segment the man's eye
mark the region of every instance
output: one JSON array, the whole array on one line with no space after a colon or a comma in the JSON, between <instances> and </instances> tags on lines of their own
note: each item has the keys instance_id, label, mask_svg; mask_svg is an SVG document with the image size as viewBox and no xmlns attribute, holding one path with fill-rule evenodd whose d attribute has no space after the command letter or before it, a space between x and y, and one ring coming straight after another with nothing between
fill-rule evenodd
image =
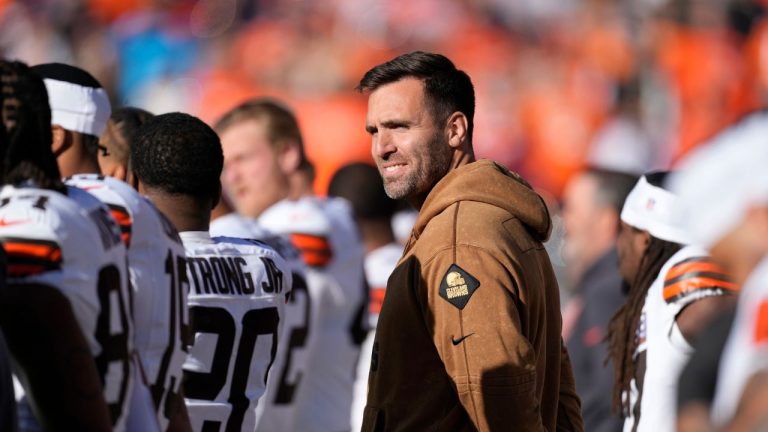
<instances>
[{"instance_id":1,"label":"man's eye","mask_svg":"<svg viewBox=\"0 0 768 432\"><path fill-rule=\"evenodd\" d=\"M110 155L109 149L107 147L100 144L98 144L97 147L100 152L102 157L105 157Z\"/></svg>"}]
</instances>

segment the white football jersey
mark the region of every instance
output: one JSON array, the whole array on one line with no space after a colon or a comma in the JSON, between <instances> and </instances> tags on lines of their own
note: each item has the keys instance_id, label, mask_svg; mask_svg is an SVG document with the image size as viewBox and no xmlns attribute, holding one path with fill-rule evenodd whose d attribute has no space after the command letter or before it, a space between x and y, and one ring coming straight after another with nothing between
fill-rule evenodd
<instances>
[{"instance_id":1,"label":"white football jersey","mask_svg":"<svg viewBox=\"0 0 768 432\"><path fill-rule=\"evenodd\" d=\"M295 406L289 402L293 400L293 395L300 385L301 377L307 373L308 361L306 347L310 336L308 322L311 315L309 296L306 281L306 269L300 253L290 242L287 237L270 233L260 226L255 220L232 213L215 219L211 224L210 231L213 236L226 236L258 240L266 243L275 249L286 261L292 273L292 293L286 305L277 356L264 393L257 406L256 417L257 430L295 431Z\"/></svg>"},{"instance_id":2,"label":"white football jersey","mask_svg":"<svg viewBox=\"0 0 768 432\"><path fill-rule=\"evenodd\" d=\"M108 206L112 215L120 226L122 238L128 249L128 261L131 286L133 292L132 313L134 321L134 345L139 357L155 409L153 409L161 430L166 430L169 423L166 407L183 402L178 394L182 376L182 365L186 357L189 338L187 296L188 286L184 248L176 230L168 219L149 201L127 184L114 178L93 174L80 174L67 179L65 183L83 189L96 197Z\"/></svg>"},{"instance_id":3,"label":"white football jersey","mask_svg":"<svg viewBox=\"0 0 768 432\"><path fill-rule=\"evenodd\" d=\"M365 273L369 291L368 316L368 334L362 346L357 368L357 374L354 389L354 395L351 418L353 431L359 431L362 427L363 412L367 401L368 380L375 330L385 293L387 282L403 252L403 247L400 243L394 242L381 247L370 252L365 256Z\"/></svg>"},{"instance_id":4,"label":"white football jersey","mask_svg":"<svg viewBox=\"0 0 768 432\"><path fill-rule=\"evenodd\" d=\"M718 429L727 425L735 415L744 390L753 374L768 369L768 260L763 259L753 271L743 286L739 296L737 310L733 325L721 357L714 400L711 412L712 422Z\"/></svg>"},{"instance_id":5,"label":"white football jersey","mask_svg":"<svg viewBox=\"0 0 768 432\"><path fill-rule=\"evenodd\" d=\"M284 307L292 282L291 273L282 257L275 251L264 244L255 241L224 237L211 238L208 232L181 232L181 236L187 255L188 299L191 325L194 341L184 365L184 393L193 430L253 431L255 427L255 411L258 400L264 392L270 371L276 356Z\"/></svg>"},{"instance_id":6,"label":"white football jersey","mask_svg":"<svg viewBox=\"0 0 768 432\"><path fill-rule=\"evenodd\" d=\"M293 296L303 307L304 316L297 320L288 340L288 353L275 396L259 424L259 431L349 430L353 390L360 347L366 335L367 290L363 272L363 248L348 205L345 200L306 197L296 201L282 201L267 209L258 219L259 225L274 233L288 235L301 254L306 267L306 291L309 303L304 305L300 295ZM307 362L305 373L298 374L292 363L303 360Z\"/></svg>"},{"instance_id":7,"label":"white football jersey","mask_svg":"<svg viewBox=\"0 0 768 432\"><path fill-rule=\"evenodd\" d=\"M31 188L19 188L5 185L0 192L0 239L7 254L9 282L20 281L44 284L60 290L68 299L94 357L115 431L124 430L133 385L132 342L132 331L129 312L125 248L120 240L119 230L106 209L96 198L77 188L68 188L68 197L53 191Z\"/></svg>"},{"instance_id":8,"label":"white football jersey","mask_svg":"<svg viewBox=\"0 0 768 432\"><path fill-rule=\"evenodd\" d=\"M677 385L680 373L692 354L692 349L677 326L676 317L686 306L705 297L723 295L734 292L736 288L723 271L711 261L704 249L693 246L685 246L672 256L662 267L659 275L648 290L640 322L639 335L644 352L640 349L635 359L636 363L646 365L641 383L633 382L633 390L639 389L638 394L632 395L632 415L625 420L624 431L659 432L676 430L676 413ZM637 417L637 402L641 405Z\"/></svg>"}]
</instances>

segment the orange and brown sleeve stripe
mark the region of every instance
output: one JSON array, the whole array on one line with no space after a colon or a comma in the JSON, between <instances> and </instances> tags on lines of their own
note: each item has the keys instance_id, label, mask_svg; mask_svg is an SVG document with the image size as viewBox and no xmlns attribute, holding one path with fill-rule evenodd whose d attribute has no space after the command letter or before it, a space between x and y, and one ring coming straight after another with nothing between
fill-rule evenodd
<instances>
[{"instance_id":1,"label":"orange and brown sleeve stripe","mask_svg":"<svg viewBox=\"0 0 768 432\"><path fill-rule=\"evenodd\" d=\"M372 315L378 315L381 310L385 295L386 289L385 287L375 287L370 289L369 308L369 313Z\"/></svg>"},{"instance_id":2,"label":"orange and brown sleeve stripe","mask_svg":"<svg viewBox=\"0 0 768 432\"><path fill-rule=\"evenodd\" d=\"M121 233L121 238L126 247L130 247L130 243L132 231L132 219L129 212L124 207L112 204L108 205L111 214L120 227Z\"/></svg>"},{"instance_id":3,"label":"orange and brown sleeve stripe","mask_svg":"<svg viewBox=\"0 0 768 432\"><path fill-rule=\"evenodd\" d=\"M764 300L759 306L756 315L753 341L754 340L755 344L762 344L768 342L768 300Z\"/></svg>"},{"instance_id":4,"label":"orange and brown sleeve stripe","mask_svg":"<svg viewBox=\"0 0 768 432\"><path fill-rule=\"evenodd\" d=\"M6 253L7 259L7 274L11 277L19 277L28 276L48 271L58 270L61 267L62 257L61 249L57 243L53 241L22 238L5 237L0 240Z\"/></svg>"},{"instance_id":5,"label":"orange and brown sleeve stripe","mask_svg":"<svg viewBox=\"0 0 768 432\"><path fill-rule=\"evenodd\" d=\"M680 262L670 269L665 278L663 294L665 301L669 303L674 302L685 296L696 293L701 294L705 292L713 294L723 294L737 291L737 287L723 269L714 263L707 257L695 257Z\"/></svg>"},{"instance_id":6,"label":"orange and brown sleeve stripe","mask_svg":"<svg viewBox=\"0 0 768 432\"><path fill-rule=\"evenodd\" d=\"M329 240L326 237L306 234L299 234L295 233L290 236L291 242L299 251L305 264L314 267L323 267L329 264L333 256Z\"/></svg>"}]
</instances>

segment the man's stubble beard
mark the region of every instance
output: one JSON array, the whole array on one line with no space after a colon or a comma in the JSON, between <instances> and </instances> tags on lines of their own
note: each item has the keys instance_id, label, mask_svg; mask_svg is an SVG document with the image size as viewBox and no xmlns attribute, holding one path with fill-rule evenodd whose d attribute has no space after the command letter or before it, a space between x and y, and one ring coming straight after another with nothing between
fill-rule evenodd
<instances>
[{"instance_id":1,"label":"man's stubble beard","mask_svg":"<svg viewBox=\"0 0 768 432\"><path fill-rule=\"evenodd\" d=\"M417 195L426 195L441 178L446 175L450 167L452 156L452 152L446 151L447 143L443 141L443 137L438 133L433 135L428 143L422 162L427 162L416 170L412 171L399 181L392 183L384 182L384 186L387 196L393 199L409 199Z\"/></svg>"}]
</instances>

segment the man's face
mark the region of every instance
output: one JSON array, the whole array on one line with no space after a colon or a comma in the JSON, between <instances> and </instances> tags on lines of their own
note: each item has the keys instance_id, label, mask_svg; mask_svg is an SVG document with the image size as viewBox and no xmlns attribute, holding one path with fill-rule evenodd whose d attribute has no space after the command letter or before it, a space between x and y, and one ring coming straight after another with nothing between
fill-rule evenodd
<instances>
[{"instance_id":1,"label":"man's face","mask_svg":"<svg viewBox=\"0 0 768 432\"><path fill-rule=\"evenodd\" d=\"M596 201L597 183L595 179L588 175L579 175L567 184L563 196L564 207L562 216L566 231L564 247L564 258L569 265L575 265L581 267L580 272L593 260L597 258L596 254L603 251L597 251L593 249L603 247L595 244L600 222L598 214L600 210Z\"/></svg>"},{"instance_id":2,"label":"man's face","mask_svg":"<svg viewBox=\"0 0 768 432\"><path fill-rule=\"evenodd\" d=\"M118 173L119 168L124 167L122 162L116 159L116 154L115 147L122 144L127 149L127 144L118 142L124 139L113 121L109 120L104 132L100 137L99 141L98 162L102 174L114 177L121 177ZM119 179L125 180L123 177Z\"/></svg>"},{"instance_id":3,"label":"man's face","mask_svg":"<svg viewBox=\"0 0 768 432\"><path fill-rule=\"evenodd\" d=\"M642 258L648 246L650 239L649 234L644 231L638 230L622 221L619 235L617 241L617 249L619 260L619 269L622 276L627 283L632 284L638 272Z\"/></svg>"},{"instance_id":4,"label":"man's face","mask_svg":"<svg viewBox=\"0 0 768 432\"><path fill-rule=\"evenodd\" d=\"M224 156L224 167L222 177L223 187L233 202L239 214L251 217L256 217L273 204L287 197L289 192L287 175L280 168L278 152L274 150L268 139L266 127L263 121L253 120L244 120L228 127L220 135Z\"/></svg>"},{"instance_id":5,"label":"man's face","mask_svg":"<svg viewBox=\"0 0 768 432\"><path fill-rule=\"evenodd\" d=\"M399 81L381 86L369 95L366 129L372 136L372 154L381 175L387 195L394 199L407 199L411 201L423 201L435 183L447 173L451 165L452 152L442 127L435 124L433 117L426 103L422 81L414 78L406 78Z\"/></svg>"}]
</instances>

